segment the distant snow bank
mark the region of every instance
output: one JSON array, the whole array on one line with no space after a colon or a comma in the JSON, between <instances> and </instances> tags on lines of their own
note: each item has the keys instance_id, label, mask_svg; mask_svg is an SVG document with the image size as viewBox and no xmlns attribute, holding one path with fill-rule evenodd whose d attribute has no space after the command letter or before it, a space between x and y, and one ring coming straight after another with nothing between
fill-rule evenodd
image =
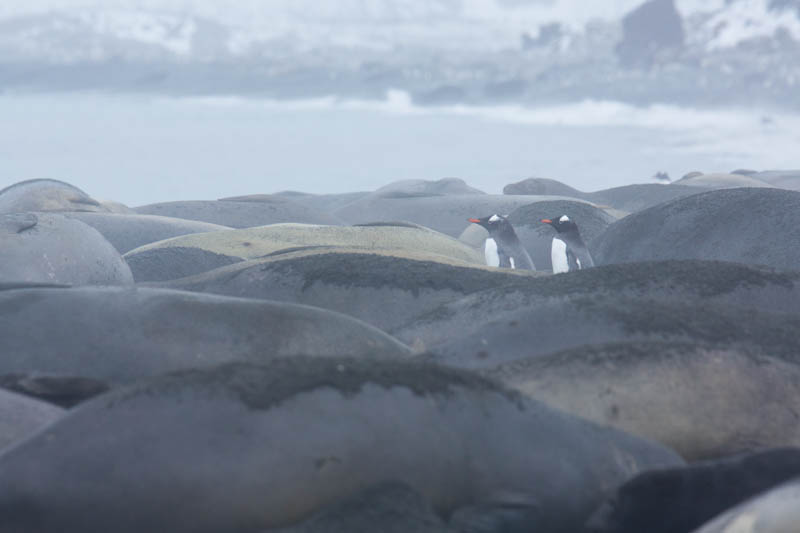
<instances>
[{"instance_id":1,"label":"distant snow bank","mask_svg":"<svg viewBox=\"0 0 800 533\"><path fill-rule=\"evenodd\" d=\"M673 131L695 130L706 128L723 131L740 130L747 135L754 131L785 130L793 131L800 142L800 115L783 111L773 116L769 111L754 109L705 109L663 104L637 106L615 101L591 100L540 107L517 105L461 105L423 106L415 104L407 92L399 90L389 90L384 100L356 100L333 97L293 100L279 100L230 96L216 97L184 97L177 99L164 98L164 101L175 100L191 102L212 106L250 106L275 110L307 111L338 110L379 112L400 115L451 115L530 125L580 127L631 127Z\"/></svg>"},{"instance_id":2,"label":"distant snow bank","mask_svg":"<svg viewBox=\"0 0 800 533\"><path fill-rule=\"evenodd\" d=\"M315 0L242 0L229 4L210 0L6 0L0 4L0 20L26 16L56 16L70 20L77 18L98 35L160 46L181 57L191 53L198 18L221 26L227 34L227 45L229 53L244 54L256 43L285 39L301 50L320 46L351 46L379 50L401 45L429 46L440 49L493 50L519 46L520 34L538 35L540 25L558 22L568 31L581 33L592 20L616 21L644 0L605 0L601 3L578 0L341 0L332 3ZM768 10L768 0L677 0L676 5L685 19L701 13L710 15L694 38L705 39L709 50L731 47L749 39L772 36L781 29L800 41L800 20L795 10ZM58 32L58 23L44 30Z\"/></svg>"}]
</instances>

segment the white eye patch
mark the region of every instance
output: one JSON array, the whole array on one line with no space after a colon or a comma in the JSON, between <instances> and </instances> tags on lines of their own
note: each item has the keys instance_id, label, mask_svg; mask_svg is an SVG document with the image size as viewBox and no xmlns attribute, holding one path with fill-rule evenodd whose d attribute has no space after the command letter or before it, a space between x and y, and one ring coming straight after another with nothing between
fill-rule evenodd
<instances>
[{"instance_id":1,"label":"white eye patch","mask_svg":"<svg viewBox=\"0 0 800 533\"><path fill-rule=\"evenodd\" d=\"M570 220L568 216L567 215L563 215L559 220L559 222L563 223L565 222L569 222Z\"/></svg>"},{"instance_id":2,"label":"white eye patch","mask_svg":"<svg viewBox=\"0 0 800 533\"><path fill-rule=\"evenodd\" d=\"M489 222L497 222L501 219L500 218L499 216L495 214L490 217Z\"/></svg>"}]
</instances>

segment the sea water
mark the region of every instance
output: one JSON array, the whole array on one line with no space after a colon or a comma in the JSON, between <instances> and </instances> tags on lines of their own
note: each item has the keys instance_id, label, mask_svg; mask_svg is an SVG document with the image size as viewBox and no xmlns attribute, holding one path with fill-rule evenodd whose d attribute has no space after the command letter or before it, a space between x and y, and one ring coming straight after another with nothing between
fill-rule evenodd
<instances>
[{"instance_id":1,"label":"sea water","mask_svg":"<svg viewBox=\"0 0 800 533\"><path fill-rule=\"evenodd\" d=\"M738 169L800 168L800 116L773 111L746 109L694 109L666 106L637 107L614 102L585 101L545 107L497 106L417 107L403 92L391 91L384 100L360 101L327 98L293 101L215 97L174 98L153 96L96 94L0 94L0 188L27 178L53 178L71 182L97 198L117 200L132 206L162 201L218 198L226 196L294 190L321 193L372 190L394 180L458 177L487 192L500 193L504 185L532 176L561 180L579 189L593 190L639 182L652 182L655 172L666 172L675 179L690 171L725 172Z\"/></svg>"}]
</instances>

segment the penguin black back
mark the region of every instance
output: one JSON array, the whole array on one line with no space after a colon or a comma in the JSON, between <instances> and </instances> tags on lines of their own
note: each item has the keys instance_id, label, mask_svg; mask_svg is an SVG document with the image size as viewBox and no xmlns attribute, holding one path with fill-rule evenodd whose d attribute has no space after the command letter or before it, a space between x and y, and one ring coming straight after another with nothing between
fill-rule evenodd
<instances>
[{"instance_id":1,"label":"penguin black back","mask_svg":"<svg viewBox=\"0 0 800 533\"><path fill-rule=\"evenodd\" d=\"M496 214L480 218L471 218L467 221L483 226L490 234L485 243L485 252L487 265L529 270L535 270L535 266L527 251L521 243L511 223L508 221L508 217Z\"/></svg>"},{"instance_id":2,"label":"penguin black back","mask_svg":"<svg viewBox=\"0 0 800 533\"><path fill-rule=\"evenodd\" d=\"M554 273L559 273L578 270L593 267L594 263L591 255L581 237L577 224L565 214L556 219L542 219L541 222L551 225L557 232L552 241L551 252L552 265Z\"/></svg>"}]
</instances>

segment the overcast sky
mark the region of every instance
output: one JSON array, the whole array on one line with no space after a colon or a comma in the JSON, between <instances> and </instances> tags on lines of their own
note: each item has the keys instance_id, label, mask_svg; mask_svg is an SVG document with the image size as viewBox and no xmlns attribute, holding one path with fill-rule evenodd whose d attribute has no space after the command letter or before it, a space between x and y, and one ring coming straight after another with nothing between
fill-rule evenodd
<instances>
[{"instance_id":1,"label":"overcast sky","mask_svg":"<svg viewBox=\"0 0 800 533\"><path fill-rule=\"evenodd\" d=\"M568 20L579 25L592 18L617 18L644 0L238 0L234 3L224 5L217 0L4 0L0 5L0 16L10 16L54 10L72 10L93 7L180 11L186 11L223 20L227 22L243 24L266 21L271 16L288 14L310 18L331 20L356 17L374 19L418 20L422 18L457 15L468 18L489 19L506 18L511 22L511 18ZM723 4L725 0L677 0L678 7L686 13L711 9Z\"/></svg>"}]
</instances>

